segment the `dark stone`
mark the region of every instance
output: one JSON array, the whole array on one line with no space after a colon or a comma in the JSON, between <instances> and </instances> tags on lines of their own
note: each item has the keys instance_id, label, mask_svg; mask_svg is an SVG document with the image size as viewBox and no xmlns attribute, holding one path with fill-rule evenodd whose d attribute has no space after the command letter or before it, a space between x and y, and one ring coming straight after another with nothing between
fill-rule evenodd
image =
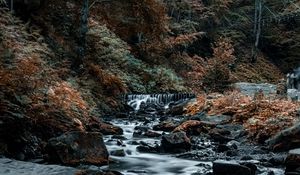
<instances>
[{"instance_id":1,"label":"dark stone","mask_svg":"<svg viewBox=\"0 0 300 175\"><path fill-rule=\"evenodd\" d=\"M286 172L285 175L300 175L300 172Z\"/></svg>"},{"instance_id":2,"label":"dark stone","mask_svg":"<svg viewBox=\"0 0 300 175\"><path fill-rule=\"evenodd\" d=\"M126 146L123 142L122 140L117 140L117 145L120 146Z\"/></svg>"},{"instance_id":3,"label":"dark stone","mask_svg":"<svg viewBox=\"0 0 300 175\"><path fill-rule=\"evenodd\" d=\"M191 143L189 138L187 137L185 132L175 132L177 133L173 133L162 136L162 138L161 145L165 152L176 153L178 153L188 151L191 149Z\"/></svg>"},{"instance_id":4,"label":"dark stone","mask_svg":"<svg viewBox=\"0 0 300 175\"><path fill-rule=\"evenodd\" d=\"M135 130L133 133L133 137L141 137L143 133L143 131L139 130Z\"/></svg>"},{"instance_id":5,"label":"dark stone","mask_svg":"<svg viewBox=\"0 0 300 175\"><path fill-rule=\"evenodd\" d=\"M138 174L144 174L148 172L144 170L128 170L128 172L130 172Z\"/></svg>"},{"instance_id":6,"label":"dark stone","mask_svg":"<svg viewBox=\"0 0 300 175\"><path fill-rule=\"evenodd\" d=\"M241 165L236 162L232 161L228 161L218 160L213 162L213 174L216 175L255 175L252 170L248 167L244 165Z\"/></svg>"},{"instance_id":7,"label":"dark stone","mask_svg":"<svg viewBox=\"0 0 300 175\"><path fill-rule=\"evenodd\" d=\"M156 144L155 146L149 144L146 144L142 145L137 146L137 148L136 148L138 152L151 153L155 153L159 152L159 148Z\"/></svg>"},{"instance_id":8,"label":"dark stone","mask_svg":"<svg viewBox=\"0 0 300 175\"><path fill-rule=\"evenodd\" d=\"M101 123L100 125L99 132L100 132L105 135L121 135L123 134L123 130L120 127L114 126L110 124L105 123Z\"/></svg>"},{"instance_id":9,"label":"dark stone","mask_svg":"<svg viewBox=\"0 0 300 175\"><path fill-rule=\"evenodd\" d=\"M234 140L230 141L225 145L227 146L231 149L238 149L238 147L240 144L240 143Z\"/></svg>"},{"instance_id":10,"label":"dark stone","mask_svg":"<svg viewBox=\"0 0 300 175\"><path fill-rule=\"evenodd\" d=\"M72 167L68 167L57 165L46 165L29 162L19 161L11 159L3 158L1 159L0 160L0 174L3 175L31 175L35 174L42 175L73 175L81 172L80 170Z\"/></svg>"},{"instance_id":11,"label":"dark stone","mask_svg":"<svg viewBox=\"0 0 300 175\"><path fill-rule=\"evenodd\" d=\"M198 121L199 120L187 120L174 129L173 132L183 131L190 135L199 135L201 133L205 132L205 133L212 128L214 128L216 125L214 123Z\"/></svg>"},{"instance_id":12,"label":"dark stone","mask_svg":"<svg viewBox=\"0 0 300 175\"><path fill-rule=\"evenodd\" d=\"M257 167L254 163L248 162L244 162L240 163L240 164L245 166L249 168L250 168L251 172L251 174L256 174L257 168Z\"/></svg>"},{"instance_id":13,"label":"dark stone","mask_svg":"<svg viewBox=\"0 0 300 175\"><path fill-rule=\"evenodd\" d=\"M110 155L120 157L124 157L126 155L124 150L122 149L118 150L115 150L110 152Z\"/></svg>"},{"instance_id":14,"label":"dark stone","mask_svg":"<svg viewBox=\"0 0 300 175\"><path fill-rule=\"evenodd\" d=\"M287 158L285 159L286 171L285 170L286 174L288 173L295 172L297 172L300 168L300 148L296 149L294 149L289 151ZM298 173L300 173L299 171Z\"/></svg>"},{"instance_id":15,"label":"dark stone","mask_svg":"<svg viewBox=\"0 0 300 175\"><path fill-rule=\"evenodd\" d=\"M230 122L230 121L232 118L232 116L224 115L216 115L208 116L202 113L199 114L195 116L192 117L195 118L197 120L208 122L214 123L220 125L220 124L224 124Z\"/></svg>"},{"instance_id":16,"label":"dark stone","mask_svg":"<svg viewBox=\"0 0 300 175\"><path fill-rule=\"evenodd\" d=\"M237 150L228 150L226 153L226 155L231 157L236 156L240 155L239 154Z\"/></svg>"},{"instance_id":17,"label":"dark stone","mask_svg":"<svg viewBox=\"0 0 300 175\"><path fill-rule=\"evenodd\" d=\"M144 132L148 131L150 128L146 126L137 126L133 129L136 130L138 130Z\"/></svg>"},{"instance_id":18,"label":"dark stone","mask_svg":"<svg viewBox=\"0 0 300 175\"><path fill-rule=\"evenodd\" d=\"M270 139L266 141L271 148L272 149L276 151L283 150L288 150L300 147L300 123L297 123L297 124L291 127L280 132Z\"/></svg>"},{"instance_id":19,"label":"dark stone","mask_svg":"<svg viewBox=\"0 0 300 175\"><path fill-rule=\"evenodd\" d=\"M227 130L217 129L213 129L215 130L211 130L209 134L211 138L215 141L222 143L225 143L230 141L234 139L227 136L225 135L229 135L228 134Z\"/></svg>"},{"instance_id":20,"label":"dark stone","mask_svg":"<svg viewBox=\"0 0 300 175\"><path fill-rule=\"evenodd\" d=\"M101 133L93 132L68 132L58 137L50 139L48 142L47 148L49 155L50 161L56 163L60 163L70 165L85 164L89 164L104 165L108 163L108 152L104 143Z\"/></svg>"},{"instance_id":21,"label":"dark stone","mask_svg":"<svg viewBox=\"0 0 300 175\"><path fill-rule=\"evenodd\" d=\"M173 105L169 105L169 109L165 112L168 114L173 115L171 116L179 115L183 115L185 111L185 108L190 101L191 100L181 100L177 102L175 102L177 103Z\"/></svg>"},{"instance_id":22,"label":"dark stone","mask_svg":"<svg viewBox=\"0 0 300 175\"><path fill-rule=\"evenodd\" d=\"M131 145L138 145L140 144L136 141L129 141L128 144Z\"/></svg>"},{"instance_id":23,"label":"dark stone","mask_svg":"<svg viewBox=\"0 0 300 175\"><path fill-rule=\"evenodd\" d=\"M273 156L271 159L270 157L269 163L270 163L274 166L276 166L283 165L285 161L285 156L280 155L277 155Z\"/></svg>"},{"instance_id":24,"label":"dark stone","mask_svg":"<svg viewBox=\"0 0 300 175\"><path fill-rule=\"evenodd\" d=\"M219 144L217 147L217 152L224 152L229 150L231 149L227 146L223 144Z\"/></svg>"},{"instance_id":25,"label":"dark stone","mask_svg":"<svg viewBox=\"0 0 300 175\"><path fill-rule=\"evenodd\" d=\"M123 131L120 127L114 126L108 123L100 122L95 122L89 125L88 126L88 130L94 132L100 132L104 135L122 135L123 133Z\"/></svg>"},{"instance_id":26,"label":"dark stone","mask_svg":"<svg viewBox=\"0 0 300 175\"><path fill-rule=\"evenodd\" d=\"M114 135L110 138L114 139L123 140L127 140L127 138L122 135Z\"/></svg>"},{"instance_id":27,"label":"dark stone","mask_svg":"<svg viewBox=\"0 0 300 175\"><path fill-rule=\"evenodd\" d=\"M128 118L128 114L126 113L119 113L115 114L115 117L118 118L123 118L121 119L125 118Z\"/></svg>"},{"instance_id":28,"label":"dark stone","mask_svg":"<svg viewBox=\"0 0 300 175\"><path fill-rule=\"evenodd\" d=\"M153 126L153 130L157 131L161 131L170 132L174 130L174 129L179 125L174 123L174 122L167 120L168 121L164 121L160 123L157 125Z\"/></svg>"},{"instance_id":29,"label":"dark stone","mask_svg":"<svg viewBox=\"0 0 300 175\"><path fill-rule=\"evenodd\" d=\"M253 160L254 158L252 156L246 155L240 158L242 159L239 160Z\"/></svg>"},{"instance_id":30,"label":"dark stone","mask_svg":"<svg viewBox=\"0 0 300 175\"><path fill-rule=\"evenodd\" d=\"M152 138L156 137L160 137L162 135L160 133L153 131L150 130L146 132L145 131L144 136Z\"/></svg>"}]
</instances>

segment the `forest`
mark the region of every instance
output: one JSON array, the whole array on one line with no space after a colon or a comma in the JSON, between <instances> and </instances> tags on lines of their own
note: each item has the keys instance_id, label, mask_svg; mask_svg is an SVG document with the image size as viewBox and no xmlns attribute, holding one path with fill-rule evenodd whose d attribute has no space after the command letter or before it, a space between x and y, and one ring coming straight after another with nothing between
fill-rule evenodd
<instances>
[{"instance_id":1,"label":"forest","mask_svg":"<svg viewBox=\"0 0 300 175\"><path fill-rule=\"evenodd\" d=\"M83 0L0 0L0 175L206 175L300 175L300 0Z\"/></svg>"}]
</instances>

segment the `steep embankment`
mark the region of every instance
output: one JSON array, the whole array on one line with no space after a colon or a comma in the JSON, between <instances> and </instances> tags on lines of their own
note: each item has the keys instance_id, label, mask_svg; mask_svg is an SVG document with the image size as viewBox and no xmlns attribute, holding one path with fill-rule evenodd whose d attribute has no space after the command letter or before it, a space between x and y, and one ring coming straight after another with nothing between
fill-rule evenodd
<instances>
[{"instance_id":1,"label":"steep embankment","mask_svg":"<svg viewBox=\"0 0 300 175\"><path fill-rule=\"evenodd\" d=\"M96 111L96 99L92 94L92 90L88 89L80 88L81 79L71 75L71 70L61 65L69 65L62 60L57 66L55 60L55 55L46 43L44 37L40 35L38 29L24 23L17 18L13 16L6 10L1 9L0 26L0 89L1 87L0 96L0 154L17 158L22 160L44 156L46 143L51 138L68 131L99 131L103 133L110 132L121 132L122 130L103 123L98 118L100 113Z\"/></svg>"}]
</instances>

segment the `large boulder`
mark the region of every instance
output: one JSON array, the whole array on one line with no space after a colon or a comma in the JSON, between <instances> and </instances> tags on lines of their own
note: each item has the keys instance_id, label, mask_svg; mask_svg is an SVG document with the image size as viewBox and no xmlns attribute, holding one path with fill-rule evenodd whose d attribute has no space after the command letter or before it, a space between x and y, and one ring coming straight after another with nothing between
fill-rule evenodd
<instances>
[{"instance_id":1,"label":"large boulder","mask_svg":"<svg viewBox=\"0 0 300 175\"><path fill-rule=\"evenodd\" d=\"M168 109L166 110L166 114L169 114L173 116L176 115L183 115L185 112L187 106L190 102L190 100L188 99L182 99L184 100L180 100L174 103L170 104Z\"/></svg>"},{"instance_id":2,"label":"large boulder","mask_svg":"<svg viewBox=\"0 0 300 175\"><path fill-rule=\"evenodd\" d=\"M295 124L295 125L280 132L270 139L266 141L272 150L288 150L300 147L300 123Z\"/></svg>"},{"instance_id":3,"label":"large boulder","mask_svg":"<svg viewBox=\"0 0 300 175\"><path fill-rule=\"evenodd\" d=\"M98 170L92 169L94 168L85 167L84 169L80 169L72 167L63 166L57 165L45 165L36 163L20 161L4 158L0 158L0 174L3 175L56 175L121 175L121 173L114 171L107 171L96 169Z\"/></svg>"},{"instance_id":4,"label":"large boulder","mask_svg":"<svg viewBox=\"0 0 300 175\"><path fill-rule=\"evenodd\" d=\"M95 132L80 132L76 131L74 132L69 132L62 135L58 137L50 139L48 142L47 148L49 155L50 161L56 163L60 163L68 165L87 164L104 165L108 163L108 158L109 154L103 140L101 133Z\"/></svg>"},{"instance_id":5,"label":"large boulder","mask_svg":"<svg viewBox=\"0 0 300 175\"><path fill-rule=\"evenodd\" d=\"M186 133L181 131L182 132L178 132L169 134L162 136L162 138L161 145L165 152L176 153L178 153L188 151L191 149L191 143L190 139L186 136Z\"/></svg>"},{"instance_id":6,"label":"large boulder","mask_svg":"<svg viewBox=\"0 0 300 175\"><path fill-rule=\"evenodd\" d=\"M105 135L122 135L123 133L123 132L122 128L115 126L114 126L111 124L100 121L99 119L95 117L91 117L89 123L88 121L87 129L88 131L95 132L100 132Z\"/></svg>"},{"instance_id":7,"label":"large boulder","mask_svg":"<svg viewBox=\"0 0 300 175\"><path fill-rule=\"evenodd\" d=\"M171 120L166 120L158 124L153 126L153 130L157 131L161 131L170 132L174 130L179 124L178 124L175 122Z\"/></svg>"},{"instance_id":8,"label":"large boulder","mask_svg":"<svg viewBox=\"0 0 300 175\"><path fill-rule=\"evenodd\" d=\"M285 173L288 174L298 174L300 175L300 148L296 149L294 149L289 151L288 155L285 161L286 168Z\"/></svg>"},{"instance_id":9,"label":"large boulder","mask_svg":"<svg viewBox=\"0 0 300 175\"><path fill-rule=\"evenodd\" d=\"M255 175L256 167L247 165L242 165L234 161L229 161L217 160L213 162L213 174L216 175Z\"/></svg>"}]
</instances>

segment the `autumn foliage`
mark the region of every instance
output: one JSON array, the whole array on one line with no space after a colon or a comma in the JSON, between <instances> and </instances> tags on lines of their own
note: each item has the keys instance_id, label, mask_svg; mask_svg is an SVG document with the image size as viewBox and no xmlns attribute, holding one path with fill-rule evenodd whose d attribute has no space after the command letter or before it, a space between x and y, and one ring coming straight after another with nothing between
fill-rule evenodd
<instances>
[{"instance_id":1,"label":"autumn foliage","mask_svg":"<svg viewBox=\"0 0 300 175\"><path fill-rule=\"evenodd\" d=\"M234 53L234 48L232 44L232 41L228 38L221 37L215 44L213 48L213 57L208 60L207 70L204 79L203 85L209 89L209 90L216 91L216 90L221 91L229 87L226 87L232 82L231 75L231 71L230 66L234 65L235 58Z\"/></svg>"},{"instance_id":2,"label":"autumn foliage","mask_svg":"<svg viewBox=\"0 0 300 175\"><path fill-rule=\"evenodd\" d=\"M126 92L127 90L127 88L125 84L119 77L108 72L100 68L100 66L94 64L90 64L89 67L89 71L91 75L95 77L99 84L101 84L106 92L115 96L115 95L119 95Z\"/></svg>"},{"instance_id":3,"label":"autumn foliage","mask_svg":"<svg viewBox=\"0 0 300 175\"><path fill-rule=\"evenodd\" d=\"M51 61L52 55L47 45L38 43L44 39L37 31L28 32L27 26L4 10L1 10L0 27L0 58L0 85L1 91L0 110L0 114L16 116L15 120L20 119L25 119L30 122L42 126L55 128L59 131L65 131L71 128L76 128L76 122L73 120L85 122L89 120L91 110L92 106L84 100L90 97L87 96L83 97L82 93L76 88L76 82L71 83L61 79L61 76L65 73L65 68L56 67L52 67Z\"/></svg>"},{"instance_id":4,"label":"autumn foliage","mask_svg":"<svg viewBox=\"0 0 300 175\"><path fill-rule=\"evenodd\" d=\"M246 96L236 91L228 92L225 95L221 94L209 94L205 96L203 95L198 96L197 101L187 107L187 115L193 115L205 111L209 115L220 115L220 114L233 116L231 122L242 123L248 132L249 130L249 136L255 140L261 142L274 135L280 131L288 127L293 125L296 121L297 111L300 107L300 104L296 102L292 102L284 99L279 99L272 97L268 97L257 95L254 97Z\"/></svg>"}]
</instances>

